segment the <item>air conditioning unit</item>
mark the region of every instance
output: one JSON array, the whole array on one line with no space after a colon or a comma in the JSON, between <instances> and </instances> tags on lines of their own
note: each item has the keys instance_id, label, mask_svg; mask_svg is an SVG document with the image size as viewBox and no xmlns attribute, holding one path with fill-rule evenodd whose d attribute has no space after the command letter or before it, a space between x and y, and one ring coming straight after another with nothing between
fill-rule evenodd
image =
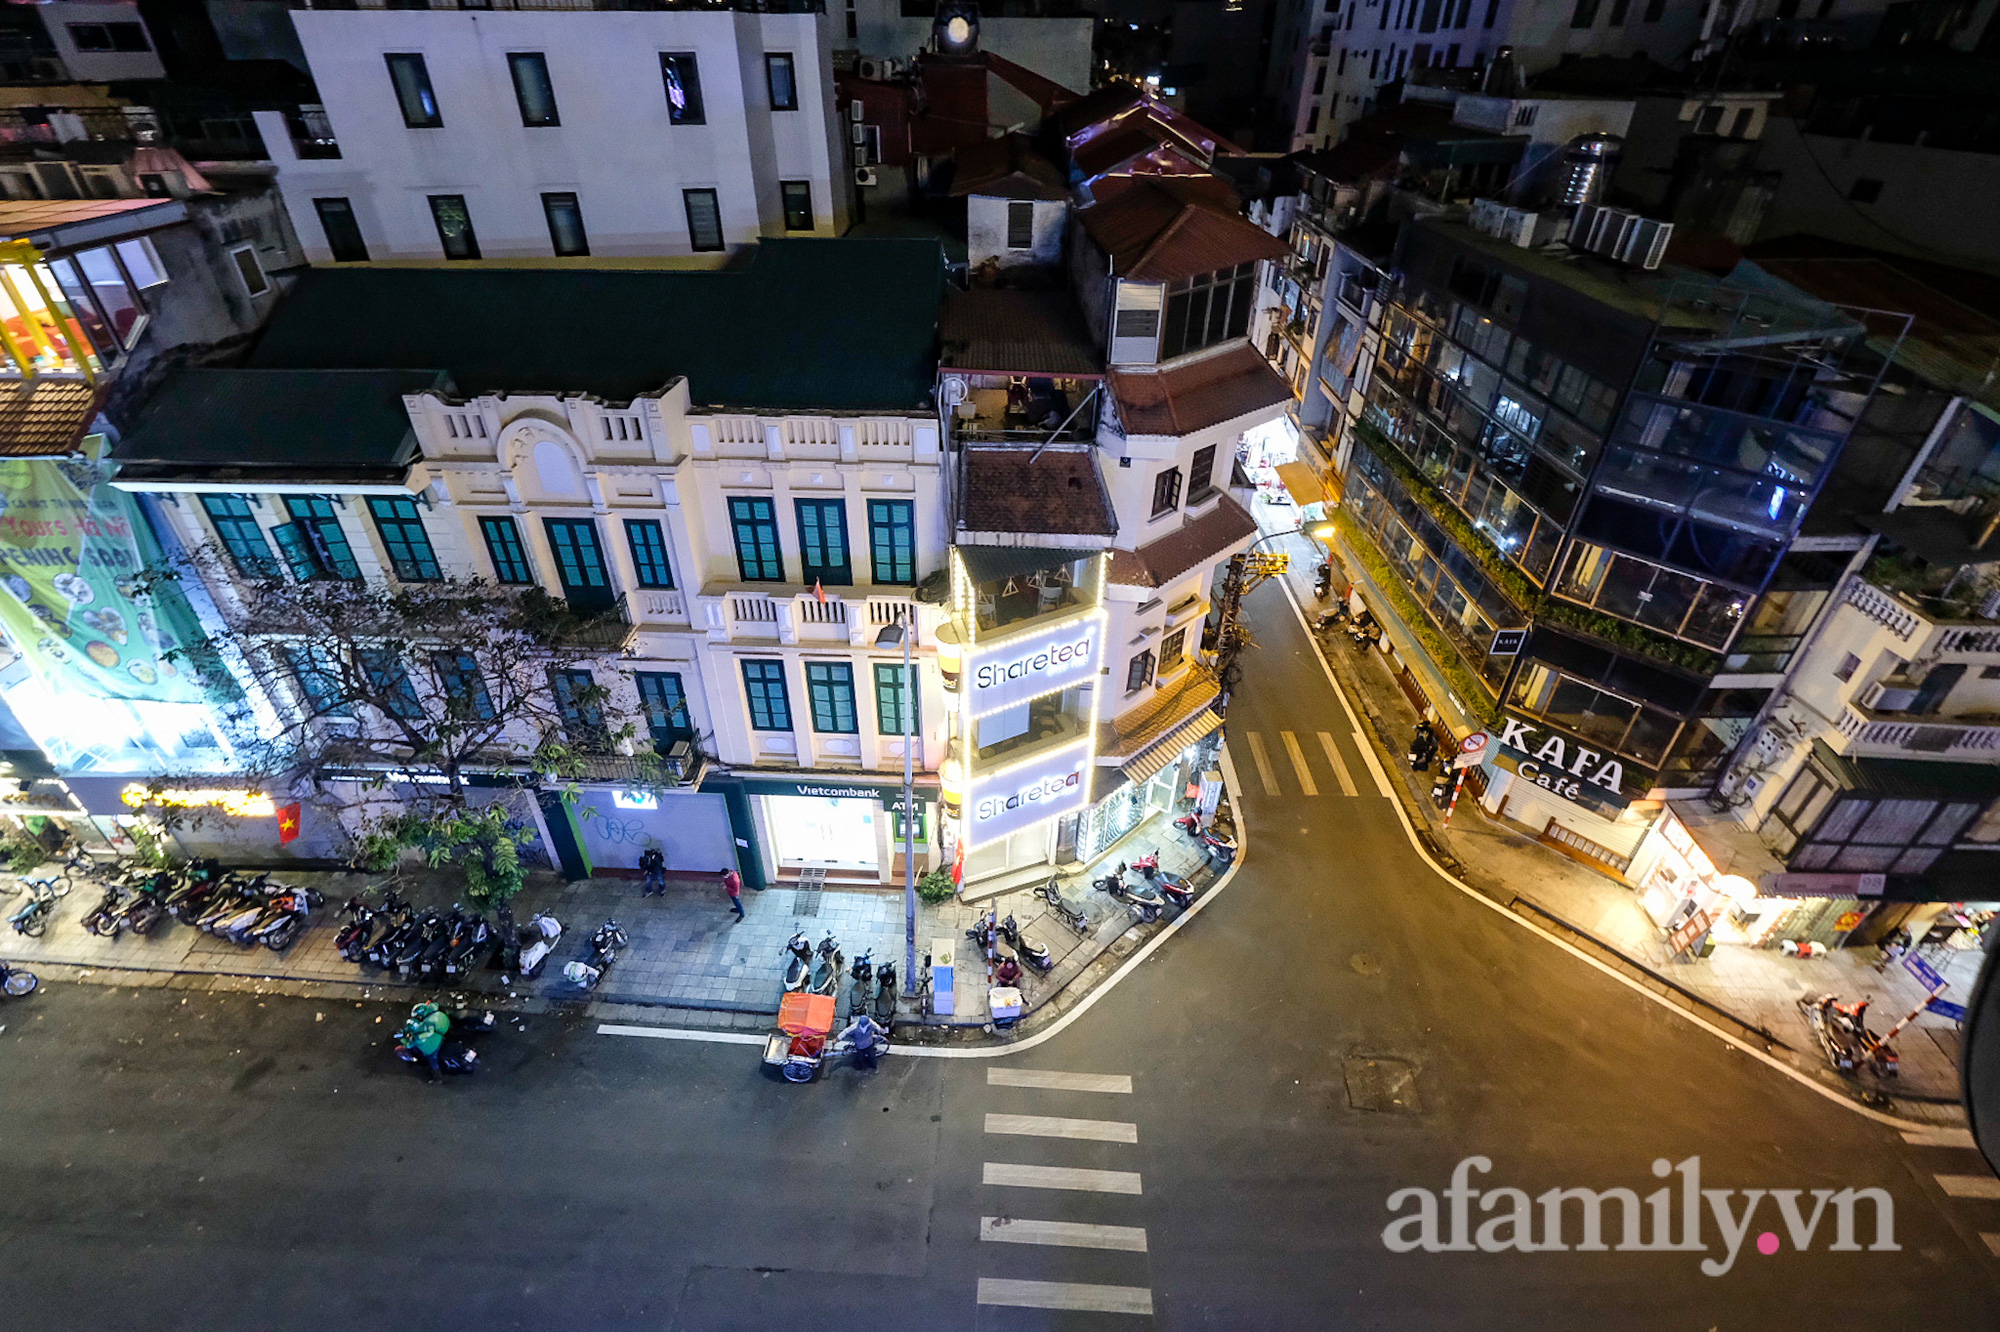
<instances>
[{"instance_id":1,"label":"air conditioning unit","mask_svg":"<svg viewBox=\"0 0 2000 1332\"><path fill-rule=\"evenodd\" d=\"M869 166L855 167L854 178L856 186L874 187L878 183L876 170Z\"/></svg>"},{"instance_id":2,"label":"air conditioning unit","mask_svg":"<svg viewBox=\"0 0 2000 1332\"><path fill-rule=\"evenodd\" d=\"M1486 199L1475 199L1470 206L1467 223L1476 232L1486 235L1494 235L1500 216L1507 211L1504 205L1497 201Z\"/></svg>"},{"instance_id":3,"label":"air conditioning unit","mask_svg":"<svg viewBox=\"0 0 2000 1332\"><path fill-rule=\"evenodd\" d=\"M899 71L898 62L893 59L863 56L856 63L856 74L862 79L872 81L884 81L895 78Z\"/></svg>"},{"instance_id":4,"label":"air conditioning unit","mask_svg":"<svg viewBox=\"0 0 2000 1332\"><path fill-rule=\"evenodd\" d=\"M1649 270L1658 269L1673 232L1673 224L1639 217L1626 229L1615 257L1624 262Z\"/></svg>"},{"instance_id":5,"label":"air conditioning unit","mask_svg":"<svg viewBox=\"0 0 2000 1332\"><path fill-rule=\"evenodd\" d=\"M1495 222L1494 230L1490 234L1515 246L1525 248L1532 244L1539 214L1516 209L1508 208L1502 210Z\"/></svg>"},{"instance_id":6,"label":"air conditioning unit","mask_svg":"<svg viewBox=\"0 0 2000 1332\"><path fill-rule=\"evenodd\" d=\"M1863 691L1859 701L1862 707L1883 712L1905 712L1915 704L1919 690L1915 682L1892 678L1872 684Z\"/></svg>"},{"instance_id":7,"label":"air conditioning unit","mask_svg":"<svg viewBox=\"0 0 2000 1332\"><path fill-rule=\"evenodd\" d=\"M857 121L850 124L850 142L857 146L864 144L867 138L867 126Z\"/></svg>"}]
</instances>

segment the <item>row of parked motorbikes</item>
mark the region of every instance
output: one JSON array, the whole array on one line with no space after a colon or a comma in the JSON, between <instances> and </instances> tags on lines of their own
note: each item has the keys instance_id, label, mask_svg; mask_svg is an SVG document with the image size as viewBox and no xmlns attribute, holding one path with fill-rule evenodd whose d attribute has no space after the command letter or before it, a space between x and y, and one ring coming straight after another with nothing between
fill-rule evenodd
<instances>
[{"instance_id":1,"label":"row of parked motorbikes","mask_svg":"<svg viewBox=\"0 0 2000 1332\"><path fill-rule=\"evenodd\" d=\"M126 931L146 936L170 918L243 947L264 946L273 951L283 951L300 936L312 910L324 904L315 890L277 883L266 873L244 874L222 870L213 859L201 858L178 867L127 870L105 884L102 898L81 920L87 931L114 939Z\"/></svg>"},{"instance_id":2,"label":"row of parked motorbikes","mask_svg":"<svg viewBox=\"0 0 2000 1332\"><path fill-rule=\"evenodd\" d=\"M837 937L829 930L816 947L802 928L788 940L783 950L787 955L783 985L785 991L836 996L843 974L852 978L851 1011L856 1014L873 1010L875 1017L886 1023L895 1017L899 992L898 973L892 960L875 965L871 950L860 953L849 968Z\"/></svg>"},{"instance_id":3,"label":"row of parked motorbikes","mask_svg":"<svg viewBox=\"0 0 2000 1332\"><path fill-rule=\"evenodd\" d=\"M564 932L561 923L549 913L537 913L517 930L512 949L504 950L500 927L457 903L445 909L417 909L392 890L384 890L378 901L356 894L343 907L345 921L335 938L335 948L347 961L378 967L408 979L449 980L467 975L500 952L500 965L525 979L540 975ZM594 989L629 940L618 920L605 921L589 939L589 956L564 965L563 976L580 989Z\"/></svg>"}]
</instances>

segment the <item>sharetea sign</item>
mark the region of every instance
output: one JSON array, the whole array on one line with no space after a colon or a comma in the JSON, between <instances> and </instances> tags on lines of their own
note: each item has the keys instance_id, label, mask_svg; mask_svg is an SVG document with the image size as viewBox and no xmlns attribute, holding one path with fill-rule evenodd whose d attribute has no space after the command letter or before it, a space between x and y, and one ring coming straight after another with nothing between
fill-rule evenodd
<instances>
[{"instance_id":1,"label":"sharetea sign","mask_svg":"<svg viewBox=\"0 0 2000 1332\"><path fill-rule=\"evenodd\" d=\"M968 654L963 669L969 714L975 719L1058 690L1092 682L1098 674L1102 649L1103 619L1094 615L991 644L977 643Z\"/></svg>"},{"instance_id":2,"label":"sharetea sign","mask_svg":"<svg viewBox=\"0 0 2000 1332\"><path fill-rule=\"evenodd\" d=\"M1088 801L1091 743L1086 740L1012 768L971 778L964 800L965 838L969 847L977 847L1062 815L1080 810Z\"/></svg>"}]
</instances>

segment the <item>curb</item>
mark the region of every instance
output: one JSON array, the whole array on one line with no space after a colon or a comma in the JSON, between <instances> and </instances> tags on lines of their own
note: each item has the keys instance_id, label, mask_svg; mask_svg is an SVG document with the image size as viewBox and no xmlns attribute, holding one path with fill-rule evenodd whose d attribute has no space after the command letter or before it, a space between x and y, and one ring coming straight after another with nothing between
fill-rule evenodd
<instances>
[{"instance_id":1,"label":"curb","mask_svg":"<svg viewBox=\"0 0 2000 1332\"><path fill-rule=\"evenodd\" d=\"M1820 1079L1818 1070L1804 1071L1773 1051L1760 1047L1761 1041L1738 1036L1651 987L1653 982L1679 993L1680 987L1643 964L1631 963L1647 976L1644 981L1593 955L1460 877L1445 865L1463 869L1462 863L1442 849L1412 819L1405 803L1408 794L1399 781L1391 784L1399 793L1393 807L1412 847L1429 868L1452 887L1584 963L1801 1085L1850 1111L1899 1130L1916 1131L1935 1127L1934 1123L1898 1117L1867 1105L1848 1084L1830 1084ZM1322 670L1350 720L1359 730L1362 716L1369 714L1372 743L1381 743L1370 713L1358 713L1338 680L1288 580L1281 581L1282 590L1304 634L1314 642ZM1761 1030L1731 1015L1728 1022L1750 1031ZM1912 1105L1939 1104L1915 1097L1898 1098Z\"/></svg>"}]
</instances>

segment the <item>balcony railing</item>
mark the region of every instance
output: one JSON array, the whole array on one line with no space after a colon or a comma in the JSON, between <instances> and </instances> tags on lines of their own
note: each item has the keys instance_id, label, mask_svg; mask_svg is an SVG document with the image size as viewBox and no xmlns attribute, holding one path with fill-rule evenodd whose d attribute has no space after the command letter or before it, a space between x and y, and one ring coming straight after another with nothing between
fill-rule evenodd
<instances>
[{"instance_id":1,"label":"balcony railing","mask_svg":"<svg viewBox=\"0 0 2000 1332\"><path fill-rule=\"evenodd\" d=\"M1872 752L1878 754L1917 755L1950 759L1989 761L2000 756L2000 718L1939 719L1918 721L1884 716L1848 704L1836 725L1841 740L1832 747L1845 754Z\"/></svg>"},{"instance_id":2,"label":"balcony railing","mask_svg":"<svg viewBox=\"0 0 2000 1332\"><path fill-rule=\"evenodd\" d=\"M685 597L676 589L635 589L625 593L621 600L622 613L630 623L643 626L661 624L688 626L689 618Z\"/></svg>"}]
</instances>

